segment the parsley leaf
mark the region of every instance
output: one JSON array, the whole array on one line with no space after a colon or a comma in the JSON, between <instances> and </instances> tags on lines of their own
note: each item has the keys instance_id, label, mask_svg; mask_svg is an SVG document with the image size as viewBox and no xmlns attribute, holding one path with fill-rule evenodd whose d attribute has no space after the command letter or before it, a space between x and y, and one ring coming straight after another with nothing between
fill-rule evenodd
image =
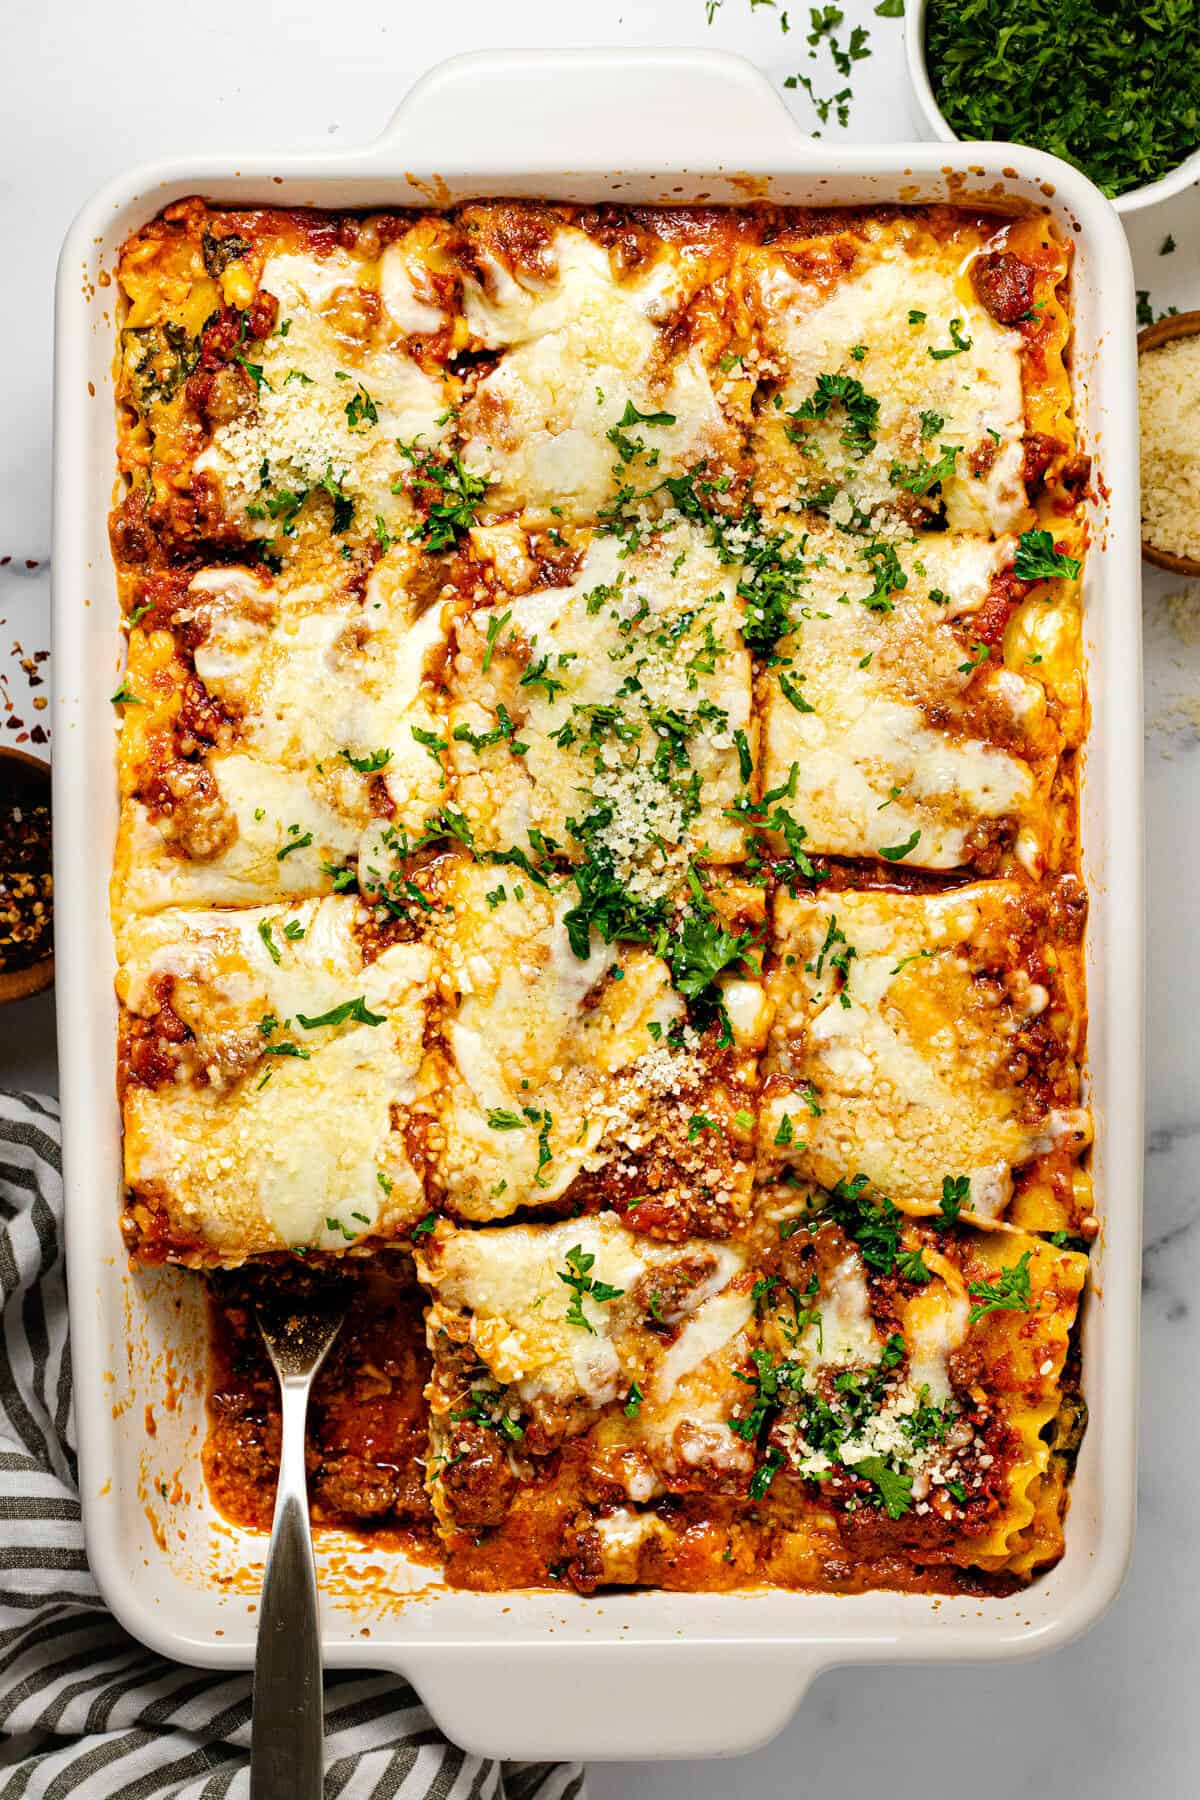
<instances>
[{"instance_id":1,"label":"parsley leaf","mask_svg":"<svg viewBox=\"0 0 1200 1800\"><path fill-rule=\"evenodd\" d=\"M349 1021L375 1027L386 1022L386 1015L371 1013L367 1007L363 995L335 1006L325 1013L311 1018L297 1011L296 1020L307 1031L326 1026L336 1026Z\"/></svg>"},{"instance_id":2,"label":"parsley leaf","mask_svg":"<svg viewBox=\"0 0 1200 1800\"><path fill-rule=\"evenodd\" d=\"M595 1335L595 1329L584 1312L582 1303L585 1296L599 1303L607 1303L622 1296L625 1291L591 1276L590 1272L595 1262L594 1254L583 1251L582 1245L577 1245L566 1253L566 1271L557 1271L558 1279L573 1290L565 1320Z\"/></svg>"},{"instance_id":3,"label":"parsley leaf","mask_svg":"<svg viewBox=\"0 0 1200 1800\"><path fill-rule=\"evenodd\" d=\"M901 861L915 849L921 837L921 832L919 828L914 830L911 836L903 843L887 847L881 847L880 853L883 858L893 862Z\"/></svg>"},{"instance_id":4,"label":"parsley leaf","mask_svg":"<svg viewBox=\"0 0 1200 1800\"><path fill-rule=\"evenodd\" d=\"M853 1474L871 1482L878 1492L889 1518L895 1520L905 1515L911 1509L913 1476L890 1469L881 1456L873 1455L847 1466Z\"/></svg>"},{"instance_id":5,"label":"parsley leaf","mask_svg":"<svg viewBox=\"0 0 1200 1800\"><path fill-rule=\"evenodd\" d=\"M1056 550L1049 530L1032 530L1021 533L1013 565L1013 572L1019 579L1032 581L1060 578L1074 579L1079 573L1081 564L1078 560Z\"/></svg>"},{"instance_id":6,"label":"parsley leaf","mask_svg":"<svg viewBox=\"0 0 1200 1800\"><path fill-rule=\"evenodd\" d=\"M841 445L860 459L875 447L879 413L879 400L868 393L856 377L831 373L823 373L818 376L813 394L787 416L796 421L822 420L827 417L833 404L838 401L845 410L847 422L840 436ZM802 442L802 434L789 430L788 434L794 442Z\"/></svg>"},{"instance_id":7,"label":"parsley leaf","mask_svg":"<svg viewBox=\"0 0 1200 1800\"><path fill-rule=\"evenodd\" d=\"M1027 1313L1037 1309L1032 1305L1029 1267L1032 1251L1025 1251L1015 1264L1002 1269L997 1277L992 1280L970 1283L968 1287L968 1295L977 1302L968 1315L968 1322L973 1325L990 1314L999 1311L1017 1311Z\"/></svg>"},{"instance_id":8,"label":"parsley leaf","mask_svg":"<svg viewBox=\"0 0 1200 1800\"><path fill-rule=\"evenodd\" d=\"M928 345L928 354L932 360L944 360L969 350L972 346L972 339L962 334L962 318L953 318L950 322L951 347L939 349Z\"/></svg>"}]
</instances>

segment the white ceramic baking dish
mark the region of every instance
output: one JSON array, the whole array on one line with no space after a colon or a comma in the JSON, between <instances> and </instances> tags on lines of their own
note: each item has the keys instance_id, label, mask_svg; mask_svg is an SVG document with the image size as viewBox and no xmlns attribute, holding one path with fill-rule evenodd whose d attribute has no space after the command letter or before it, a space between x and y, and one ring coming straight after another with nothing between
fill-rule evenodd
<instances>
[{"instance_id":1,"label":"white ceramic baking dish","mask_svg":"<svg viewBox=\"0 0 1200 1800\"><path fill-rule=\"evenodd\" d=\"M1059 1646L1098 1617L1118 1589L1131 1547L1134 1514L1142 1110L1142 836L1138 513L1132 275L1117 215L1080 174L1053 159L1008 145L836 147L806 139L763 77L741 59L705 51L595 52L464 56L439 67L413 88L380 141L354 153L179 160L141 170L105 188L85 209L66 240L58 277L55 466L55 817L59 1023L76 1404L89 1559L108 1603L131 1633L174 1659L227 1669L251 1663L264 1540L226 1525L209 1504L201 1475L205 1342L198 1282L175 1271L130 1275L117 1233L120 1154L114 1063L115 1019L107 883L116 819L112 694L122 651L105 522L115 479L112 371L116 248L127 233L175 198L196 191L218 202L378 208L504 194L574 200L834 203L958 199L1048 204L1077 247L1075 380L1084 439L1099 460L1105 486L1084 588L1093 721L1086 765L1084 842L1090 889L1091 1088L1097 1123L1095 1170L1104 1228L1087 1305L1084 1378L1092 1415L1075 1483L1065 1559L1014 1599L985 1602L898 1595L517 1593L495 1597L453 1592L400 1556L327 1535L320 1544L327 1663L404 1671L452 1739L503 1756L649 1757L745 1751L783 1726L818 1670L853 1661L1012 1657Z\"/></svg>"}]
</instances>

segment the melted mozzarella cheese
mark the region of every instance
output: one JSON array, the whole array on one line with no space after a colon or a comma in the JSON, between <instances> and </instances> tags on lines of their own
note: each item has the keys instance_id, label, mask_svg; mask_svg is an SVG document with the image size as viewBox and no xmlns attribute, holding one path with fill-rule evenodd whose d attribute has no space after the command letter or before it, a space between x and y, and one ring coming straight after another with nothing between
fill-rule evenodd
<instances>
[{"instance_id":1,"label":"melted mozzarella cheese","mask_svg":"<svg viewBox=\"0 0 1200 1800\"><path fill-rule=\"evenodd\" d=\"M240 752L209 757L208 768L214 780L216 798L206 809L232 825L231 842L207 860L190 859L172 840L168 822L155 818L141 801L128 801L123 809L117 857L121 903L132 911L150 911L173 904L251 905L273 897L330 891L332 879L321 864L340 866L358 849L358 827L331 807L312 778L270 765Z\"/></svg>"},{"instance_id":2,"label":"melted mozzarella cheese","mask_svg":"<svg viewBox=\"0 0 1200 1800\"><path fill-rule=\"evenodd\" d=\"M367 810L366 787L372 773L379 772L397 814L393 822L417 828L443 800L443 776L413 732L421 730L436 738L438 723L425 682L431 655L445 639L445 607L439 601L418 615L404 585L414 558L395 548L374 568L363 599L309 600L310 589L278 598L265 588L245 601L206 610L205 601L221 571L204 571L192 582L208 632L195 652L195 668L208 690L238 718L240 741L271 763L317 773L340 812L361 823ZM380 771L355 771L350 756L363 760L384 757Z\"/></svg>"},{"instance_id":3,"label":"melted mozzarella cheese","mask_svg":"<svg viewBox=\"0 0 1200 1800\"><path fill-rule=\"evenodd\" d=\"M254 341L252 360L257 370L254 406L232 420L218 424L194 468L217 479L227 508L250 536L273 538L281 551L290 547L270 517L269 506L285 490L301 495L333 480L355 507L357 528L369 535L380 518L397 535L411 515L408 500L391 492L405 466L395 445L421 437L424 446L435 444L445 430L443 386L396 346L392 321L383 329L355 320L353 332L339 324L338 307L352 303L357 287L371 291L379 277L375 265L341 250L325 256L295 251L270 258L263 269L261 287L281 300L281 315L290 321L287 334ZM390 292L399 297L393 270Z\"/></svg>"},{"instance_id":4,"label":"melted mozzarella cheese","mask_svg":"<svg viewBox=\"0 0 1200 1800\"><path fill-rule=\"evenodd\" d=\"M626 1230L611 1213L555 1224L455 1232L442 1226L433 1242L417 1251L419 1273L435 1295L428 1330L436 1364L446 1345L462 1342L466 1330L472 1350L496 1382L514 1388L522 1402L562 1429L564 1407L587 1409L573 1429L587 1428L586 1412L598 1413L625 1398L636 1380L642 1397L634 1414L622 1414L621 1432L649 1457L651 1466L686 1487L702 1467L742 1471L753 1456L727 1426L742 1391L735 1373L746 1357L745 1331L753 1316L754 1300L733 1281L743 1267L743 1253L731 1245L692 1240L685 1246L656 1243ZM678 1335L665 1349L644 1318L644 1300L636 1305L631 1291L642 1278L659 1270L665 1283L680 1262L694 1274L697 1256L706 1258L710 1269L674 1302L682 1314ZM629 1455L627 1443L599 1454L617 1479L646 1498L656 1486L644 1462ZM619 1291L597 1301L587 1282ZM577 1307L585 1324L570 1316Z\"/></svg>"},{"instance_id":5,"label":"melted mozzarella cheese","mask_svg":"<svg viewBox=\"0 0 1200 1800\"><path fill-rule=\"evenodd\" d=\"M504 1216L523 1204L544 1204L565 1192L581 1171L598 1169L641 1142L641 1119L655 1100L696 1069L687 1050L670 1051L660 1035L682 1012L665 965L642 949L623 952L621 980L605 980L617 960L616 948L593 936L588 957L578 958L570 944L565 919L575 894L548 895L508 868L464 863L455 872L449 907L439 926L443 981L452 996L444 1029L448 1061L439 1170L456 1209L471 1219ZM647 1028L652 1021L661 1028L658 1041ZM504 894L489 906L485 896Z\"/></svg>"},{"instance_id":6,"label":"melted mozzarella cheese","mask_svg":"<svg viewBox=\"0 0 1200 1800\"><path fill-rule=\"evenodd\" d=\"M1087 1139L1083 1109L1036 1109L1036 1100L1010 1072L1013 1039L1025 1009L998 1001L978 976L994 967L996 934L1021 928L1021 889L1012 883L996 882L928 896L863 892L776 902L782 966L768 984L776 1009L776 1037L793 1085L785 1092L777 1084L760 1117L760 1151L796 1164L825 1188L855 1170L901 1206L936 1202L946 1172L964 1173L994 1214L1012 1186L1001 1174L1043 1155L1059 1129L1075 1144ZM820 954L833 917L853 952L844 986ZM793 1147L777 1145L784 1117L793 1122ZM813 1091L820 1113L811 1114L803 1095Z\"/></svg>"},{"instance_id":7,"label":"melted mozzarella cheese","mask_svg":"<svg viewBox=\"0 0 1200 1800\"><path fill-rule=\"evenodd\" d=\"M483 380L462 415L467 461L494 478L488 504L501 513L520 505L535 517L555 506L571 519L591 518L612 490L616 452L608 436L631 404L643 413L671 414L670 424L637 427L650 449L658 450L657 471L678 473L727 445L729 436L700 353L691 349L656 373L656 360L666 349L653 317L661 316L673 284L651 274L635 281L618 281L605 248L569 226L557 232L550 249L550 279L523 273L517 280L494 258L484 258L487 286L468 280L463 305L470 330L485 344L505 350L498 367Z\"/></svg>"},{"instance_id":8,"label":"melted mozzarella cheese","mask_svg":"<svg viewBox=\"0 0 1200 1800\"><path fill-rule=\"evenodd\" d=\"M1029 518L1022 475L1024 420L1020 333L997 323L945 255L911 249L902 226L864 245L857 264L832 287L793 275L783 259L766 252L758 272L758 289L766 336L785 374L780 415L764 409L759 435L761 455L784 465L796 456L780 419L813 397L821 374L851 373L878 404L875 447L863 457L842 445L840 407L804 435L804 453L838 479L866 509L895 504L891 467L935 459L944 443L963 451L942 487L948 525L954 531L997 533L1019 528ZM939 416L931 438L922 437L922 412ZM978 476L969 464L973 453L987 465ZM850 356L855 345L867 348L861 360Z\"/></svg>"},{"instance_id":9,"label":"melted mozzarella cheese","mask_svg":"<svg viewBox=\"0 0 1200 1800\"><path fill-rule=\"evenodd\" d=\"M125 1093L127 1182L158 1197L176 1233L197 1239L202 1256L228 1263L271 1250L301 1245L340 1252L355 1240L393 1235L421 1215L424 1194L403 1146L402 1120L416 1092L431 971L431 953L417 945L394 946L364 967L351 927L357 902L331 899L290 908L226 912L166 912L130 923L122 934L120 986L128 1010L154 1015L161 977L169 977L172 1008L190 1028L205 1078L147 1089L132 1083ZM316 1019L357 996L379 1022L303 1027L298 1016ZM277 1043L306 1053L270 1055Z\"/></svg>"},{"instance_id":10,"label":"melted mozzarella cheese","mask_svg":"<svg viewBox=\"0 0 1200 1800\"><path fill-rule=\"evenodd\" d=\"M743 833L726 815L741 788L735 733L750 728L751 663L740 634L739 567L724 566L695 529L683 525L627 557L614 536L591 540L579 573L568 586L537 589L506 604L500 629L495 608L474 615L454 670L450 719L453 763L460 779L462 804L478 843L494 849L521 842L535 828L577 853L567 822L602 808L612 815L598 837L634 890L647 895L682 882L684 857L664 857L664 847L706 845L713 860L737 860L742 853ZM501 705L515 722L523 752L514 756L509 739L477 749L453 733L462 729L482 737L495 730ZM694 772L700 779L698 811L687 819L677 790ZM528 681L529 664L546 669L547 682ZM655 728L654 718L673 720L676 734ZM595 725L595 708L603 708L613 723ZM687 761L680 764L673 747L681 736ZM666 780L655 764L668 751Z\"/></svg>"},{"instance_id":11,"label":"melted mozzarella cheese","mask_svg":"<svg viewBox=\"0 0 1200 1800\"><path fill-rule=\"evenodd\" d=\"M809 535L806 552L807 582L796 628L779 647L788 665L766 676L765 782L770 788L792 783L792 811L807 826L809 847L819 852L862 856L917 838L903 860L914 866L947 870L964 862L974 827L991 820L1012 821L1025 832L1031 857L1041 856L1045 782L1053 765L1053 732L1047 739L1044 696L1038 684L1001 667L974 675L972 656L950 628L949 617L967 615L982 603L994 574L1011 562L1012 540L989 544L959 537L899 544L898 553L908 584L894 593L889 611L871 611L860 602L872 585L871 569L840 533L817 529ZM963 718L969 692L976 707L983 696L1007 729L1004 742L991 741ZM1037 758L1046 766L1041 779L1030 764ZM789 690L811 709L799 710Z\"/></svg>"}]
</instances>

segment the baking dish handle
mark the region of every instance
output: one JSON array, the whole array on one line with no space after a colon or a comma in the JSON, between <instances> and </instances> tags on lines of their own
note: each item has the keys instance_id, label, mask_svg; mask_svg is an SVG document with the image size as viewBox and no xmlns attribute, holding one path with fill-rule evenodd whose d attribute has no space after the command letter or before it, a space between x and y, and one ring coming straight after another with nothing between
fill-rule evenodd
<instances>
[{"instance_id":1,"label":"baking dish handle","mask_svg":"<svg viewBox=\"0 0 1200 1800\"><path fill-rule=\"evenodd\" d=\"M765 76L746 59L728 52L694 49L577 50L474 52L446 59L412 86L367 158L392 163L401 151L404 169L446 177L504 166L527 176L664 170L763 173L812 161L814 148Z\"/></svg>"},{"instance_id":2,"label":"baking dish handle","mask_svg":"<svg viewBox=\"0 0 1200 1800\"><path fill-rule=\"evenodd\" d=\"M515 1760L687 1758L744 1753L763 1745L790 1721L816 1674L837 1660L819 1646L787 1646L776 1643L691 1644L674 1637L671 1642L626 1643L615 1646L513 1645L509 1655L498 1659L494 1647L457 1646L450 1654L420 1653L405 1670L440 1727L453 1742L483 1755Z\"/></svg>"}]
</instances>

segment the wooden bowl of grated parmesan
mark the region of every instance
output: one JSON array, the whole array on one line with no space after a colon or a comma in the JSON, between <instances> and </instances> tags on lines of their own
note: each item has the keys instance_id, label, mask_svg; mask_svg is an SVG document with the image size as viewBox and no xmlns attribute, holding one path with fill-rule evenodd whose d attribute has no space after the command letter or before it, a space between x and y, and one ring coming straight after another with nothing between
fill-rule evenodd
<instances>
[{"instance_id":1,"label":"wooden bowl of grated parmesan","mask_svg":"<svg viewBox=\"0 0 1200 1800\"><path fill-rule=\"evenodd\" d=\"M1166 316L1142 331L1138 337L1140 430L1142 551L1145 558L1156 565L1185 576L1200 577L1200 310Z\"/></svg>"}]
</instances>

